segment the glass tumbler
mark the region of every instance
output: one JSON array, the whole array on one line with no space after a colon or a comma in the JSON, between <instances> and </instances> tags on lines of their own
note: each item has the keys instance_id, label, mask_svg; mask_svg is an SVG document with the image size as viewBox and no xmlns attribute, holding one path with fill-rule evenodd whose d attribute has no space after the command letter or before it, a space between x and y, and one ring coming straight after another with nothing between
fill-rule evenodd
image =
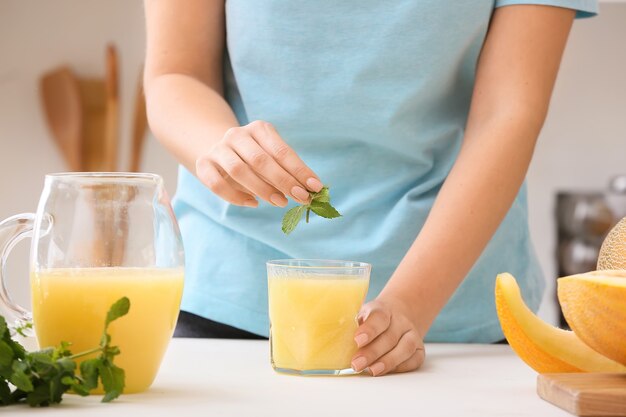
<instances>
[{"instance_id":1,"label":"glass tumbler","mask_svg":"<svg viewBox=\"0 0 626 417\"><path fill-rule=\"evenodd\" d=\"M351 360L357 349L353 336L358 326L357 315L367 294L371 268L367 263L349 261L288 259L267 261L270 329L271 362L274 369L279 372L304 375L343 375L356 373L351 369Z\"/></svg>"}]
</instances>

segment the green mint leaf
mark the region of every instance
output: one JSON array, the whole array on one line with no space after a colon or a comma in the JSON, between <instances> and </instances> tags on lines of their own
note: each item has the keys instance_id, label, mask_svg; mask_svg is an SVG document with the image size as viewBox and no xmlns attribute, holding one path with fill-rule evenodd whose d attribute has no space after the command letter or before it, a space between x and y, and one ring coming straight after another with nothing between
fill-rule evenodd
<instances>
[{"instance_id":1,"label":"green mint leaf","mask_svg":"<svg viewBox=\"0 0 626 417\"><path fill-rule=\"evenodd\" d=\"M34 352L30 354L28 358L30 363L36 366L51 366L55 364L49 352L43 351L38 352Z\"/></svg>"},{"instance_id":2,"label":"green mint leaf","mask_svg":"<svg viewBox=\"0 0 626 417\"><path fill-rule=\"evenodd\" d=\"M58 368L59 366L60 371L67 373L71 373L73 374L76 369L76 363L72 360L68 358L65 357L60 359L56 361Z\"/></svg>"},{"instance_id":3,"label":"green mint leaf","mask_svg":"<svg viewBox=\"0 0 626 417\"><path fill-rule=\"evenodd\" d=\"M121 352L117 346L110 346L111 336L106 332L110 323L128 313L131 304L127 297L123 297L112 305L106 316L101 345L74 355L69 351L70 343L62 342L57 348L48 348L35 352L26 352L23 346L13 340L5 319L0 314L0 406L24 402L33 407L42 407L60 403L64 394L70 389L80 395L89 395L90 390L96 388L100 379L105 392L102 402L108 402L120 396L124 390L125 382L125 371L113 364L113 358ZM80 376L77 375L77 358L99 355L82 361L80 368ZM30 326L21 326L26 330Z\"/></svg>"},{"instance_id":4,"label":"green mint leaf","mask_svg":"<svg viewBox=\"0 0 626 417\"><path fill-rule=\"evenodd\" d=\"M32 335L33 323L29 321L26 321L19 325L19 326L15 327L15 331L20 335L23 337L29 337Z\"/></svg>"},{"instance_id":5,"label":"green mint leaf","mask_svg":"<svg viewBox=\"0 0 626 417\"><path fill-rule=\"evenodd\" d=\"M62 376L60 380L61 384L67 387L71 387L72 391L77 394L81 396L88 396L91 390L85 386L80 379L74 376L66 375Z\"/></svg>"},{"instance_id":6,"label":"green mint leaf","mask_svg":"<svg viewBox=\"0 0 626 417\"><path fill-rule=\"evenodd\" d=\"M10 339L8 336L5 340L6 342L8 338L9 344L13 350L15 357L16 358L22 360L26 357L26 351L24 347L20 344L17 342Z\"/></svg>"},{"instance_id":7,"label":"green mint leaf","mask_svg":"<svg viewBox=\"0 0 626 417\"><path fill-rule=\"evenodd\" d=\"M129 310L130 306L130 300L126 297L122 297L112 305L110 309L107 314L105 324L105 332L109 324L115 320L127 314Z\"/></svg>"},{"instance_id":8,"label":"green mint leaf","mask_svg":"<svg viewBox=\"0 0 626 417\"><path fill-rule=\"evenodd\" d=\"M322 217L330 219L341 217L341 215L330 203L326 202L313 201L310 206L311 210L316 214Z\"/></svg>"},{"instance_id":9,"label":"green mint leaf","mask_svg":"<svg viewBox=\"0 0 626 417\"><path fill-rule=\"evenodd\" d=\"M33 392L34 387L30 378L25 372L29 367L24 363L19 361L14 361L12 366L13 372L10 377L9 380L16 388L25 392Z\"/></svg>"},{"instance_id":10,"label":"green mint leaf","mask_svg":"<svg viewBox=\"0 0 626 417\"><path fill-rule=\"evenodd\" d=\"M329 187L325 186L318 192L310 192L310 203L305 205L294 207L287 211L283 219L282 225L282 229L285 234L289 234L296 228L302 217L303 213L307 213L305 215L306 223L309 223L311 211L322 217L330 219L340 217L341 215L330 203Z\"/></svg>"},{"instance_id":11,"label":"green mint leaf","mask_svg":"<svg viewBox=\"0 0 626 417\"><path fill-rule=\"evenodd\" d=\"M55 360L64 357L68 357L72 355L71 350L70 352L69 348L71 345L71 343L65 341L61 341L58 347L54 348L52 352L52 358Z\"/></svg>"},{"instance_id":12,"label":"green mint leaf","mask_svg":"<svg viewBox=\"0 0 626 417\"><path fill-rule=\"evenodd\" d=\"M39 375L48 375L52 373L56 373L56 364L49 355L41 352L35 352L28 355L27 359L27 363L29 363L31 370L35 373Z\"/></svg>"},{"instance_id":13,"label":"green mint leaf","mask_svg":"<svg viewBox=\"0 0 626 417\"><path fill-rule=\"evenodd\" d=\"M329 187L325 186L318 192L316 193L311 193L311 197L312 201L325 202L330 202Z\"/></svg>"},{"instance_id":14,"label":"green mint leaf","mask_svg":"<svg viewBox=\"0 0 626 417\"><path fill-rule=\"evenodd\" d=\"M61 382L65 385L72 386L76 384L78 384L77 383L76 379L70 376L65 376L61 378Z\"/></svg>"},{"instance_id":15,"label":"green mint leaf","mask_svg":"<svg viewBox=\"0 0 626 417\"><path fill-rule=\"evenodd\" d=\"M90 394L90 389L87 388L83 385L79 383L74 383L71 387L72 391L77 394L81 396L89 396Z\"/></svg>"},{"instance_id":16,"label":"green mint leaf","mask_svg":"<svg viewBox=\"0 0 626 417\"><path fill-rule=\"evenodd\" d=\"M0 368L9 368L11 365L14 357L14 353L12 348L4 341L0 339Z\"/></svg>"},{"instance_id":17,"label":"green mint leaf","mask_svg":"<svg viewBox=\"0 0 626 417\"><path fill-rule=\"evenodd\" d=\"M80 366L80 371L83 382L84 387L89 390L96 388L98 380L99 374L99 368L102 364L102 360L99 358L94 358L92 359L88 359L83 361Z\"/></svg>"},{"instance_id":18,"label":"green mint leaf","mask_svg":"<svg viewBox=\"0 0 626 417\"><path fill-rule=\"evenodd\" d=\"M283 219L282 224L282 231L286 234L291 233L296 227L300 221L305 208L306 207L301 205L292 208L288 210Z\"/></svg>"},{"instance_id":19,"label":"green mint leaf","mask_svg":"<svg viewBox=\"0 0 626 417\"><path fill-rule=\"evenodd\" d=\"M48 406L51 402L51 390L49 384L42 384L37 387L27 394L26 399L27 404L33 407L42 407Z\"/></svg>"},{"instance_id":20,"label":"green mint leaf","mask_svg":"<svg viewBox=\"0 0 626 417\"><path fill-rule=\"evenodd\" d=\"M70 386L62 383L62 379L66 376L71 376L64 373L57 373L50 381L48 388L49 392L49 403L53 404L61 402L63 394L70 389ZM36 387L35 391L38 389Z\"/></svg>"},{"instance_id":21,"label":"green mint leaf","mask_svg":"<svg viewBox=\"0 0 626 417\"><path fill-rule=\"evenodd\" d=\"M102 402L109 402L118 397L122 394L125 384L125 371L112 363L107 361L100 364L98 369L103 387L106 395L103 397Z\"/></svg>"},{"instance_id":22,"label":"green mint leaf","mask_svg":"<svg viewBox=\"0 0 626 417\"><path fill-rule=\"evenodd\" d=\"M8 327L5 318L2 316L0 316L0 338L3 338L5 335L5 333L8 333Z\"/></svg>"}]
</instances>

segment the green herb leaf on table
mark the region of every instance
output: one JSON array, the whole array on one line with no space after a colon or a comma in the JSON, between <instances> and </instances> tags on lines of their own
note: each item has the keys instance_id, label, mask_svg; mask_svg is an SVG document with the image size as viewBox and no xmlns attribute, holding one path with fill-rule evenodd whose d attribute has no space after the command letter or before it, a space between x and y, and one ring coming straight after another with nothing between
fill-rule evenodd
<instances>
[{"instance_id":1,"label":"green herb leaf on table","mask_svg":"<svg viewBox=\"0 0 626 417\"><path fill-rule=\"evenodd\" d=\"M80 365L80 371L83 382L83 387L88 390L96 388L98 381L99 373L98 369L101 362L101 360L97 358L91 358L83 361Z\"/></svg>"},{"instance_id":2,"label":"green herb leaf on table","mask_svg":"<svg viewBox=\"0 0 626 417\"><path fill-rule=\"evenodd\" d=\"M106 361L102 361L98 369L104 390L105 390L105 395L102 400L102 402L109 402L122 394L125 384L125 374L124 370L118 367L111 362Z\"/></svg>"},{"instance_id":3,"label":"green herb leaf on table","mask_svg":"<svg viewBox=\"0 0 626 417\"><path fill-rule=\"evenodd\" d=\"M114 364L114 357L120 354L120 348L110 345L111 337L107 332L109 324L128 313L130 306L128 298L124 297L112 305L106 316L104 329L100 345L84 352L72 354L70 350L71 343L63 342L57 347L43 349L36 352L28 352L16 341L12 339L5 319L0 314L0 406L24 402L32 407L42 407L62 402L62 395L71 389L81 396L89 395L90 391L98 386L99 379L105 392L102 402L108 402L122 395L125 384L125 371ZM79 366L80 376L76 374L77 364L76 359L98 353L96 357L83 360ZM12 392L9 383L16 387Z\"/></svg>"},{"instance_id":4,"label":"green herb leaf on table","mask_svg":"<svg viewBox=\"0 0 626 417\"><path fill-rule=\"evenodd\" d=\"M13 349L3 340L0 340L0 368L9 367L12 363L14 355Z\"/></svg>"},{"instance_id":5,"label":"green herb leaf on table","mask_svg":"<svg viewBox=\"0 0 626 417\"><path fill-rule=\"evenodd\" d=\"M304 213L308 224L311 211L321 217L331 219L341 217L341 214L331 205L330 200L329 187L325 186L318 193L310 192L310 202L307 204L294 207L288 210L283 218L282 225L282 231L286 234L290 233L297 227Z\"/></svg>"},{"instance_id":6,"label":"green herb leaf on table","mask_svg":"<svg viewBox=\"0 0 626 417\"><path fill-rule=\"evenodd\" d=\"M34 387L32 381L26 373L29 369L28 365L24 362L18 361L13 361L12 374L9 379L9 382L13 384L16 388L22 391L27 392L33 391Z\"/></svg>"}]
</instances>

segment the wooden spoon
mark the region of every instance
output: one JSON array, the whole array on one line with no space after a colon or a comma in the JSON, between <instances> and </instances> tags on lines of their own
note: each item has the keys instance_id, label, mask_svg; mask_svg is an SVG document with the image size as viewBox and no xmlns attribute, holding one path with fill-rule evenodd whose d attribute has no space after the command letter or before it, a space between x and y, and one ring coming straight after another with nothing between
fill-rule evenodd
<instances>
[{"instance_id":1,"label":"wooden spoon","mask_svg":"<svg viewBox=\"0 0 626 417\"><path fill-rule=\"evenodd\" d=\"M117 170L117 151L119 127L119 113L118 90L117 55L113 46L108 46L106 53L106 73L105 78L84 78L79 80L79 85L81 97L81 103L83 110L83 145L82 149L83 161L82 169L86 171L103 171L112 172Z\"/></svg>"},{"instance_id":2,"label":"wooden spoon","mask_svg":"<svg viewBox=\"0 0 626 417\"><path fill-rule=\"evenodd\" d=\"M106 113L104 137L103 150L103 165L107 171L117 171L117 151L119 138L119 96L118 55L115 47L111 44L108 44L106 52L106 73L105 77L106 97Z\"/></svg>"},{"instance_id":3,"label":"wooden spoon","mask_svg":"<svg viewBox=\"0 0 626 417\"><path fill-rule=\"evenodd\" d=\"M59 148L70 170L77 171L82 170L82 128L83 116L78 81L69 68L62 67L42 75L40 82L40 92L47 123Z\"/></svg>"},{"instance_id":4,"label":"wooden spoon","mask_svg":"<svg viewBox=\"0 0 626 417\"><path fill-rule=\"evenodd\" d=\"M146 135L147 125L147 121L146 106L143 87L143 70L140 70L140 73L136 89L135 104L133 124L130 165L130 172L136 172L140 171L141 159L144 140Z\"/></svg>"}]
</instances>

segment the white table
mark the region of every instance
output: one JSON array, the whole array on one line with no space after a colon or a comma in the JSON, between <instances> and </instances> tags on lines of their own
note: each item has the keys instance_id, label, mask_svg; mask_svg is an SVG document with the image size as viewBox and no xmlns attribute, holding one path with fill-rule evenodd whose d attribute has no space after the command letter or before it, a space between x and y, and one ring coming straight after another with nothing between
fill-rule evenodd
<instances>
[{"instance_id":1,"label":"white table","mask_svg":"<svg viewBox=\"0 0 626 417\"><path fill-rule=\"evenodd\" d=\"M135 416L139 417L246 416L298 417L353 416L357 417L436 416L562 416L571 416L539 398L535 393L536 373L528 367L506 345L426 345L427 359L421 371L375 378L367 376L335 377L300 377L277 374L271 368L268 357L268 342L188 339L173 339L155 383L147 393L122 396L111 404L101 404L98 397L82 398L67 394L62 404L45 410L33 409L23 405L0 408L0 415L70 416Z\"/></svg>"}]
</instances>

